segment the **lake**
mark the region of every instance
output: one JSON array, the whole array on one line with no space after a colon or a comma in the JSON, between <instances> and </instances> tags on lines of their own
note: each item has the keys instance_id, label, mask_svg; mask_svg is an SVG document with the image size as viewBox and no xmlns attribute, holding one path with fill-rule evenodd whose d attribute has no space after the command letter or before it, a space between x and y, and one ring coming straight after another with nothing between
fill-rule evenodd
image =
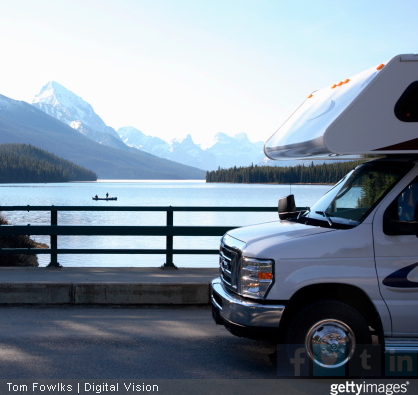
<instances>
[{"instance_id":1,"label":"lake","mask_svg":"<svg viewBox=\"0 0 418 395\"><path fill-rule=\"evenodd\" d=\"M297 206L310 206L322 196L331 187L327 185L282 185L206 183L202 181L141 181L102 180L95 182L34 184L0 184L0 205L89 206L236 206L277 207L278 198L294 193ZM166 225L166 212L64 212L58 214L58 224L66 225ZM184 225L241 226L278 220L278 212L262 213L174 212L174 225ZM97 236L60 236L58 240L58 248L165 248L165 237L137 236L133 237ZM161 266L165 261L165 255L69 255L63 254L58 256L59 263L64 266L93 267L142 267ZM13 225L40 224L50 224L50 212L4 212L2 213ZM180 267L217 267L219 258L215 255L174 255L174 263ZM219 237L174 237L174 248L196 248L217 249L219 245ZM92 201L93 196L105 197L106 193L118 197L118 201ZM47 266L50 260L49 255L38 255L40 266ZM49 236L33 236L35 240L50 245Z\"/></svg>"}]
</instances>

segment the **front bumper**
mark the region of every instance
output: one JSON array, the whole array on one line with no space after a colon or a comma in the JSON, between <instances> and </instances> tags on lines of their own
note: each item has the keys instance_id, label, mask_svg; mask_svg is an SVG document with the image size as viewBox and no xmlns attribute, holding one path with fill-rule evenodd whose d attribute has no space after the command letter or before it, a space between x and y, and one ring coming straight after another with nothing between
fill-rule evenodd
<instances>
[{"instance_id":1,"label":"front bumper","mask_svg":"<svg viewBox=\"0 0 418 395\"><path fill-rule=\"evenodd\" d=\"M213 318L217 324L222 324L232 333L237 336L256 339L271 340L276 340L279 323L285 307L284 305L268 304L261 304L228 292L223 286L220 278L216 278L211 282L212 308Z\"/></svg>"}]
</instances>

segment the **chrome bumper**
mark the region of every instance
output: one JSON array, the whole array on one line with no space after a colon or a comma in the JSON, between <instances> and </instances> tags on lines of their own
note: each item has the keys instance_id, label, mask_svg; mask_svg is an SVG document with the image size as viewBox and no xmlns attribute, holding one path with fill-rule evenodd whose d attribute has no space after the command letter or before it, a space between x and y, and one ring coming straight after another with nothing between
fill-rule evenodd
<instances>
[{"instance_id":1,"label":"chrome bumper","mask_svg":"<svg viewBox=\"0 0 418 395\"><path fill-rule=\"evenodd\" d=\"M230 293L224 289L220 278L215 278L211 284L211 293L212 305L214 313L214 318L218 324L217 317L221 318L225 326L236 325L240 327L261 328L266 328L277 329L285 307L284 305L271 305L258 303L238 296Z\"/></svg>"}]
</instances>

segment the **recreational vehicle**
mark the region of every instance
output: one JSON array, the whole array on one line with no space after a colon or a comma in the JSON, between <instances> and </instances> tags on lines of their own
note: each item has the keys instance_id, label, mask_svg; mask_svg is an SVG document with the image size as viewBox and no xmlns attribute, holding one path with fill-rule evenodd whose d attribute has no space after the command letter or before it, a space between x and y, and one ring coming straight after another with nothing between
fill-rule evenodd
<instances>
[{"instance_id":1,"label":"recreational vehicle","mask_svg":"<svg viewBox=\"0 0 418 395\"><path fill-rule=\"evenodd\" d=\"M271 339L281 344L300 346L311 366L330 370L338 368L347 368L355 358L365 356L363 347L377 345L385 352L417 352L418 346L418 61L418 55L406 54L394 58L349 78L345 78L311 94L293 114L265 144L265 154L272 159L370 159L352 170L310 208L298 211L292 195L279 200L279 220L232 230L222 236L220 250L220 276L212 281L212 310L215 323L223 325L235 335L252 338Z\"/></svg>"}]
</instances>

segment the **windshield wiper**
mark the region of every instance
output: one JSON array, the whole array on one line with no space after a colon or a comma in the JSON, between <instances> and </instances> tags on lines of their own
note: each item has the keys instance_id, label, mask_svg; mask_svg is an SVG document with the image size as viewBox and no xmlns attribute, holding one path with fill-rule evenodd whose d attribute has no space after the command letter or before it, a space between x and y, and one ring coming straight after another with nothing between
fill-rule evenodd
<instances>
[{"instance_id":1,"label":"windshield wiper","mask_svg":"<svg viewBox=\"0 0 418 395\"><path fill-rule=\"evenodd\" d=\"M330 227L334 226L333 225L333 223L329 215L329 214L324 211L315 211L315 213L322 215L326 218Z\"/></svg>"}]
</instances>

